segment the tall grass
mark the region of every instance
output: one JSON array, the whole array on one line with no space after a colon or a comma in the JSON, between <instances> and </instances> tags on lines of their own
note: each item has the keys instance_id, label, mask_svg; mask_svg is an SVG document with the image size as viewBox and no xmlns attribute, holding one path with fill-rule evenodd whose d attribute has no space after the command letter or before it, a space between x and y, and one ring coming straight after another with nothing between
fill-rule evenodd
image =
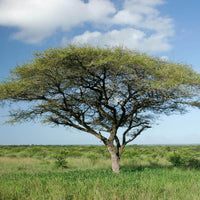
<instances>
[{"instance_id":1,"label":"tall grass","mask_svg":"<svg viewBox=\"0 0 200 200\"><path fill-rule=\"evenodd\" d=\"M187 166L178 166L174 167L170 160L170 156L174 155L174 152L182 157L180 159L195 158L197 161L200 157L199 146L174 146L170 147L160 146L128 146L121 160L121 171L119 175L113 174L110 168L110 161L109 156L103 147L87 146L73 146L69 147L63 146L18 146L14 147L8 146L0 146L0 199L3 200L23 200L46 200L50 199L54 200L102 200L121 200L125 199L136 200L156 200L160 199L171 200L200 200L200 194L199 190L200 186L200 173L199 168L194 168ZM56 156L62 151L66 151L66 160L68 168L61 168L56 166Z\"/></svg>"},{"instance_id":2,"label":"tall grass","mask_svg":"<svg viewBox=\"0 0 200 200\"><path fill-rule=\"evenodd\" d=\"M132 170L122 169L120 175L115 175L109 170L98 169L92 170L65 171L37 172L31 173L23 172L4 174L0 179L0 197L2 200L13 199L56 199L89 199L87 200L96 199L133 199L137 200L162 199L181 199L194 200L200 199L199 187L200 183L200 173L194 170L155 168L136 168Z\"/></svg>"}]
</instances>

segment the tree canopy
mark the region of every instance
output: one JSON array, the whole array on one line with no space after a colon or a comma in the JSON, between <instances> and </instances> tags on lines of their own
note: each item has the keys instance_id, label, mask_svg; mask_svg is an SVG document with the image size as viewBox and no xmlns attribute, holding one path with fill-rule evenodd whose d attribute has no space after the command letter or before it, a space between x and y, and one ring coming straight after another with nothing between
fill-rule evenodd
<instances>
[{"instance_id":1,"label":"tree canopy","mask_svg":"<svg viewBox=\"0 0 200 200\"><path fill-rule=\"evenodd\" d=\"M186 111L187 106L199 106L200 102L200 75L193 70L190 66L163 60L158 57L150 56L146 54L118 47L114 48L104 48L92 47L87 45L81 46L68 45L67 47L50 49L43 52L36 52L32 60L17 67L11 71L11 76L6 80L0 83L0 102L28 102L29 107L19 109L10 113L10 122L38 119L45 123L74 127L79 130L92 134L101 140L106 146L111 154L112 161L119 162L120 157L126 144L132 141L144 130L151 127L157 117L162 114L169 114ZM119 169L114 169L116 165L112 169L117 172ZM119 131L123 127L123 132Z\"/></svg>"}]
</instances>

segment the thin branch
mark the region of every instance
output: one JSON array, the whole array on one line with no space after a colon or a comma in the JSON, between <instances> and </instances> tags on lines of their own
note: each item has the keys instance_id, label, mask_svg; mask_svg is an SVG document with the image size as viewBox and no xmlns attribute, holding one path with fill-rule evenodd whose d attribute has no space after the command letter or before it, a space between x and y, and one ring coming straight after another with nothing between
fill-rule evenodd
<instances>
[{"instance_id":1,"label":"thin branch","mask_svg":"<svg viewBox=\"0 0 200 200\"><path fill-rule=\"evenodd\" d=\"M128 139L130 140L125 141L125 143L123 143L123 146L127 145L129 143L135 139L138 135L140 135L143 130L147 128L151 128L152 127L145 125L147 126L143 126L139 131L136 132L138 133L133 134L132 138Z\"/></svg>"}]
</instances>

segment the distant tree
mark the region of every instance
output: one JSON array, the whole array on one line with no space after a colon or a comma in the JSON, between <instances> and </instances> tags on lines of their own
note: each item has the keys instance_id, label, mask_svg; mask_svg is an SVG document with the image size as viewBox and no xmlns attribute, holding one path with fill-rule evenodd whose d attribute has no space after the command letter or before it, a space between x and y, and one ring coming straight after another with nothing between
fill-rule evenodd
<instances>
[{"instance_id":1,"label":"distant tree","mask_svg":"<svg viewBox=\"0 0 200 200\"><path fill-rule=\"evenodd\" d=\"M81 131L89 133L100 139L106 146L111 156L112 164L112 169L115 173L119 173L120 168L119 164L121 156L126 145L132 141L146 129L150 128L151 126L160 115L165 114L169 115L175 112L181 113L186 110L187 105L194 106L199 106L200 75L188 66L163 60L159 58L122 48L97 48L85 45L80 47L78 46L68 45L67 47L51 49L42 52L35 53L33 60L18 67L11 71L12 77L0 83L0 101L2 105L6 102L27 102L29 107L23 108L10 112L10 123L36 119L37 118L43 122L67 127L73 127Z\"/></svg>"}]
</instances>

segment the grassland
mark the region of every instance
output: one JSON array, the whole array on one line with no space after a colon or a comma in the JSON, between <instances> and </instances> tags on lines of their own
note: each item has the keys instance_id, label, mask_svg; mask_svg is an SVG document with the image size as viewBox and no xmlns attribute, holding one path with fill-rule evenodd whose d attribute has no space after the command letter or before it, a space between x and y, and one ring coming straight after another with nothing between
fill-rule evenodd
<instances>
[{"instance_id":1,"label":"grassland","mask_svg":"<svg viewBox=\"0 0 200 200\"><path fill-rule=\"evenodd\" d=\"M0 146L0 200L49 200L47 199L57 200L136 200L200 200L200 146L139 146L135 145L127 147L121 159L121 171L119 175L112 173L109 155L104 146Z\"/></svg>"}]
</instances>

